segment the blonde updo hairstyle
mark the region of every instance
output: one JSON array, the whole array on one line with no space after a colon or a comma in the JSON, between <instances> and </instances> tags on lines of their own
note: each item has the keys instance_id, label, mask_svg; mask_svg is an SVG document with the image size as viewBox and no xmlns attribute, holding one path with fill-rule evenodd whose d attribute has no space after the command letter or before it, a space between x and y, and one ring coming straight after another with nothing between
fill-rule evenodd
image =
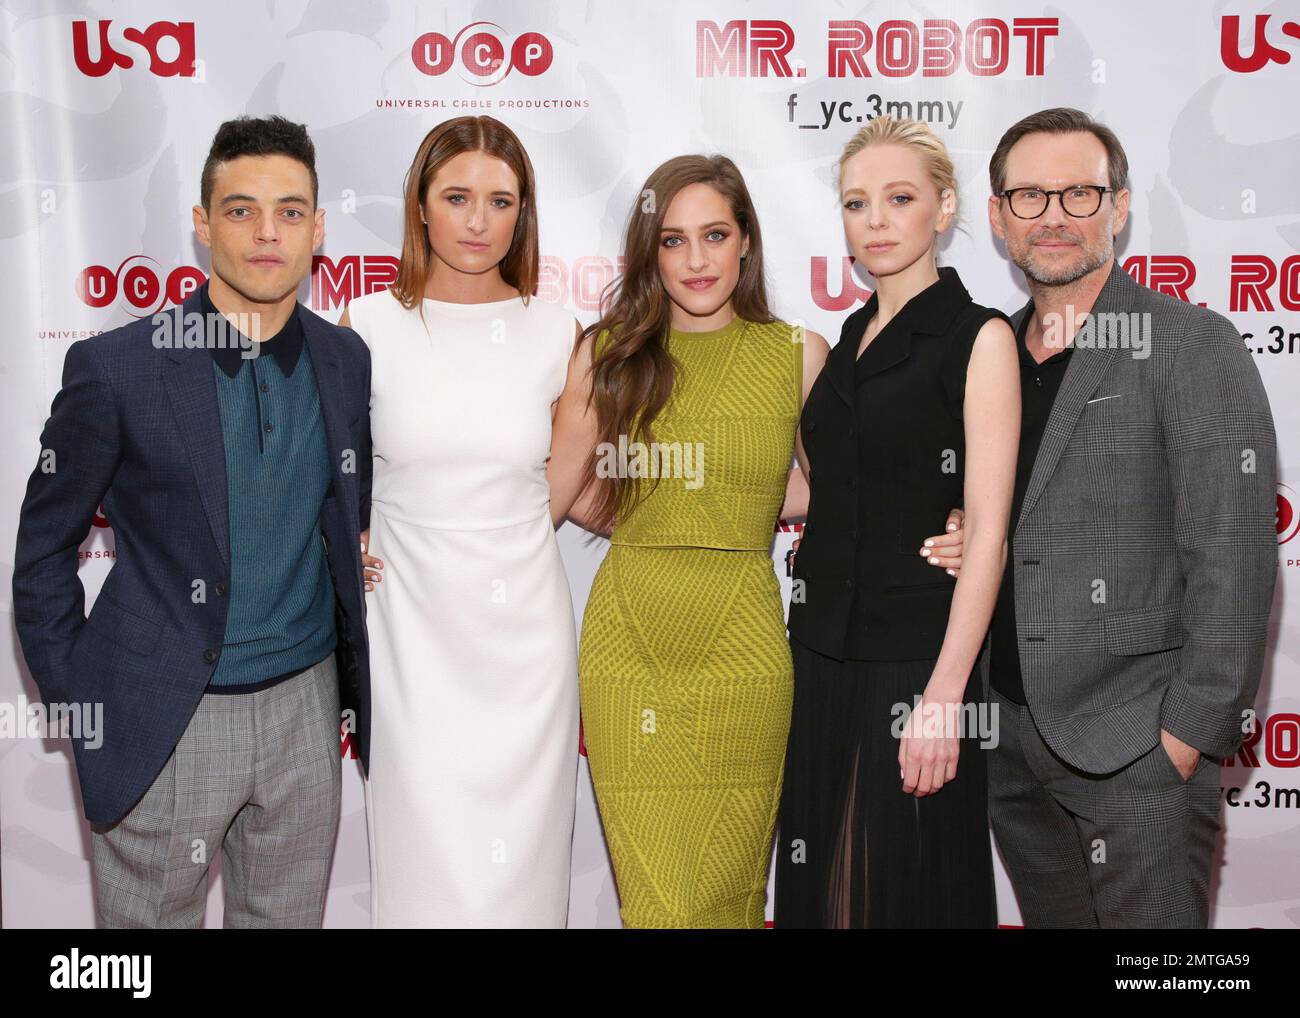
<instances>
[{"instance_id":1,"label":"blonde updo hairstyle","mask_svg":"<svg viewBox=\"0 0 1300 1018\"><path fill-rule=\"evenodd\" d=\"M874 119L855 133L846 145L839 159L837 171L837 188L842 196L842 181L844 168L848 160L871 145L892 144L906 146L919 155L940 195L946 189L953 195L953 223L957 222L959 195L953 162L944 144L924 122L883 116Z\"/></svg>"}]
</instances>

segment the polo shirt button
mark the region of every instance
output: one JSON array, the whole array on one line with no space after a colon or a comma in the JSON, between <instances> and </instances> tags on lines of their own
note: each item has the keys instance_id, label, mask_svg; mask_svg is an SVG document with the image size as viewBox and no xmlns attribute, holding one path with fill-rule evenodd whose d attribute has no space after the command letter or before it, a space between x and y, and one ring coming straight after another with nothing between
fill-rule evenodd
<instances>
[{"instance_id":1,"label":"polo shirt button","mask_svg":"<svg viewBox=\"0 0 1300 1018\"><path fill-rule=\"evenodd\" d=\"M204 650L203 655L205 662L212 663L216 661L217 657L217 652L210 648Z\"/></svg>"},{"instance_id":2,"label":"polo shirt button","mask_svg":"<svg viewBox=\"0 0 1300 1018\"><path fill-rule=\"evenodd\" d=\"M216 585L215 589L218 596L225 596L228 590L227 584L220 582Z\"/></svg>"},{"instance_id":3,"label":"polo shirt button","mask_svg":"<svg viewBox=\"0 0 1300 1018\"><path fill-rule=\"evenodd\" d=\"M269 422L265 424L265 432L269 433L273 432L273 424Z\"/></svg>"},{"instance_id":4,"label":"polo shirt button","mask_svg":"<svg viewBox=\"0 0 1300 1018\"><path fill-rule=\"evenodd\" d=\"M269 392L269 384L265 382L260 383L260 388L262 392Z\"/></svg>"}]
</instances>

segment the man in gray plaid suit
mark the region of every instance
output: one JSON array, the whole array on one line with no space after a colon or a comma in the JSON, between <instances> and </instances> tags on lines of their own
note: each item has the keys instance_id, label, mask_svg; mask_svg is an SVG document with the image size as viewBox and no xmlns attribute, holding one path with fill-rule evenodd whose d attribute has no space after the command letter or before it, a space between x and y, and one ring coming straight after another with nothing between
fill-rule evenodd
<instances>
[{"instance_id":1,"label":"man in gray plaid suit","mask_svg":"<svg viewBox=\"0 0 1300 1018\"><path fill-rule=\"evenodd\" d=\"M1029 116L1006 131L991 161L990 223L1028 283L1032 301L1013 317L1022 364L1022 434L1006 569L983 666L999 716L999 742L990 759L990 818L1028 927L1205 927L1213 847L1220 824L1220 758L1232 756L1251 727L1277 567L1275 527L1276 452L1273 420L1258 371L1236 328L1221 315L1139 286L1116 264L1113 241L1128 219L1127 160L1115 134L1077 110L1055 109Z\"/></svg>"}]
</instances>

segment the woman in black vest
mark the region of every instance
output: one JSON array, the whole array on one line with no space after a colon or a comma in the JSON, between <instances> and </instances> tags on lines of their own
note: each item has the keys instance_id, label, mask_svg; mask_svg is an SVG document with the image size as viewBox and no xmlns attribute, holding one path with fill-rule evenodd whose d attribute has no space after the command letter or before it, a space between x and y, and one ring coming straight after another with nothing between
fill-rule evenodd
<instances>
[{"instance_id":1,"label":"woman in black vest","mask_svg":"<svg viewBox=\"0 0 1300 1018\"><path fill-rule=\"evenodd\" d=\"M1019 430L1019 369L1012 330L1001 312L974 304L953 268L936 268L934 245L955 218L957 198L953 166L943 145L924 124L878 117L851 139L840 160L840 194L846 242L878 284L869 302L848 317L802 412L799 458L812 488L806 530L796 557L789 623L795 671L795 697L781 804L775 911L775 927L995 927L996 906L987 813L986 769L979 728L982 691L975 669L1002 577ZM960 504L965 509L963 566L956 581L922 557L925 538L942 532L950 509Z\"/></svg>"}]
</instances>

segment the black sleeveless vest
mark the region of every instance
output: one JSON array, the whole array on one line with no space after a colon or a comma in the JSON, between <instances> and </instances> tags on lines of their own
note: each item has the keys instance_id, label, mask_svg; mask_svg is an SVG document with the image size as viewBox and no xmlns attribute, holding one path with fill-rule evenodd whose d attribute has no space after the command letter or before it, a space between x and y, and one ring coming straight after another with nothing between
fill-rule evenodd
<instances>
[{"instance_id":1,"label":"black sleeveless vest","mask_svg":"<svg viewBox=\"0 0 1300 1018\"><path fill-rule=\"evenodd\" d=\"M809 465L811 496L805 531L795 558L789 622L790 635L822 654L841 660L913 660L938 657L945 633L955 579L917 554L925 538L942 533L949 511L962 503L965 453L963 411L966 371L973 342L985 323L1003 313L974 304L954 269L942 267L938 281L911 299L873 340L859 361L855 359L860 340L878 305L876 295L846 319L838 341L807 398L799 425Z\"/></svg>"}]
</instances>

